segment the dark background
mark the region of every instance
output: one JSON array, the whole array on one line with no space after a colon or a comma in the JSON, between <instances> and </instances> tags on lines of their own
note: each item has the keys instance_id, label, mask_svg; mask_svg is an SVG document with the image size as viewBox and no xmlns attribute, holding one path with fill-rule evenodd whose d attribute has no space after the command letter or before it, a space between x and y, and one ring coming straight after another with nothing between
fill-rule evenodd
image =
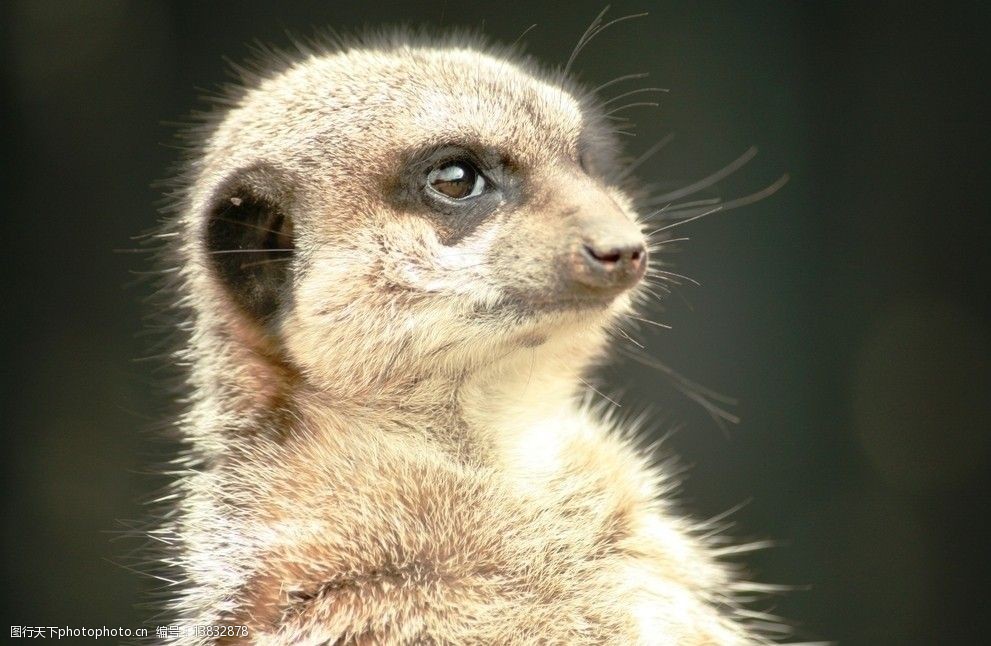
<instances>
[{"instance_id":1,"label":"dark background","mask_svg":"<svg viewBox=\"0 0 991 646\"><path fill-rule=\"evenodd\" d=\"M710 173L756 143L762 154L717 190L728 198L762 187L786 170L793 178L785 189L764 203L690 224L681 230L692 238L677 259L679 270L703 285L681 289L652 315L675 326L642 335L651 354L693 379L737 398L742 422L723 431L657 371L623 362L605 372L612 384L625 387L624 413L651 404L658 433L681 427L665 444L691 468L682 493L686 509L709 516L749 500L733 517L740 538L775 538L779 546L746 558L760 580L808 587L767 602L799 625L797 637L853 644L970 644L986 635L988 492L991 455L991 305L989 301L988 116L988 3L649 2L615 3L611 16L649 10L649 17L619 25L594 40L575 67L592 86L624 73L650 71L650 84L670 88L658 108L631 108L639 136L628 141L633 156L672 130L678 138L639 172L644 181L676 186ZM146 257L113 251L136 246L130 237L155 225L161 190L153 186L179 157L171 124L204 105L196 98L228 78L221 58L244 59L252 40L285 45L285 30L306 36L316 26L347 30L388 22L477 27L501 42L511 42L533 22L527 49L548 64L562 64L602 2L393 3L269 2L24 2L2 5L3 367L4 482L2 506L5 625L138 626L149 613L138 605L158 582L124 568L133 540L113 540L129 521L148 519L141 503L160 482L152 467L174 449L152 430L169 408L158 363L140 363L155 337L139 336L150 286L129 273L150 268Z\"/></svg>"}]
</instances>

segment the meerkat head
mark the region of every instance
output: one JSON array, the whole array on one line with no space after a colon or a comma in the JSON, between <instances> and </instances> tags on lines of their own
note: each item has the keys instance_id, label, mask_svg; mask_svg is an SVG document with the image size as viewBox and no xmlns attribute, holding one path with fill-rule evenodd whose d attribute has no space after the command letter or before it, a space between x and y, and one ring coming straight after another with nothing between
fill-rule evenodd
<instances>
[{"instance_id":1,"label":"meerkat head","mask_svg":"<svg viewBox=\"0 0 991 646\"><path fill-rule=\"evenodd\" d=\"M561 80L471 48L412 46L396 43L312 56L248 89L212 132L197 166L184 225L190 229L186 251L202 312L222 334L267 359L287 362L316 383L332 387L344 381L369 386L408 372L466 372L520 349L547 346L582 361L601 347L604 328L627 307L648 263L645 240L630 200L612 180L616 169L613 135L592 100L562 86Z\"/></svg>"}]
</instances>

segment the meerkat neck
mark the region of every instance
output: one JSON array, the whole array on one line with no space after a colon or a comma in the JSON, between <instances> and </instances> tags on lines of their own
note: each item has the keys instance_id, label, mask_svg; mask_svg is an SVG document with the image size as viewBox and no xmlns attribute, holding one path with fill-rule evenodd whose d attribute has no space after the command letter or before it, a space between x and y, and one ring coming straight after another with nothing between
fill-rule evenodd
<instances>
[{"instance_id":1,"label":"meerkat neck","mask_svg":"<svg viewBox=\"0 0 991 646\"><path fill-rule=\"evenodd\" d=\"M385 380L376 388L359 396L344 396L333 390L315 390L305 395L309 410L335 425L400 429L427 435L454 431L471 434L477 441L508 428L518 426L536 417L553 416L574 403L584 366L545 361L537 352L521 351L519 356L470 371L453 374L404 375L400 378Z\"/></svg>"},{"instance_id":2,"label":"meerkat neck","mask_svg":"<svg viewBox=\"0 0 991 646\"><path fill-rule=\"evenodd\" d=\"M193 361L197 392L206 394L196 407L194 436L205 437L211 447L213 438L235 432L281 437L301 429L341 433L396 433L435 442L461 453L467 445L475 452L514 440L516 434L545 420L559 419L575 408L586 368L602 347L601 336L592 334L554 336L537 346L516 346L494 351L490 358L479 357L460 363L445 361L383 365L380 371L365 366L361 375L337 374L351 364L342 363L333 370L319 374L306 374L278 355L226 338L230 365L221 358L208 361ZM194 345L190 358L198 356Z\"/></svg>"},{"instance_id":3,"label":"meerkat neck","mask_svg":"<svg viewBox=\"0 0 991 646\"><path fill-rule=\"evenodd\" d=\"M463 372L435 371L428 374L401 373L382 380L376 388L356 394L323 387L300 375L287 390L289 397L266 398L266 402L255 402L256 412L229 409L236 398L200 402L199 425L216 426L218 433L240 432L278 438L329 434L340 438L355 435L393 441L400 436L418 445L432 446L456 460L499 468L507 446L517 443L522 434L567 416L575 407L582 380L583 362L561 360L557 354L525 347L500 360ZM209 429L200 429L211 445Z\"/></svg>"}]
</instances>

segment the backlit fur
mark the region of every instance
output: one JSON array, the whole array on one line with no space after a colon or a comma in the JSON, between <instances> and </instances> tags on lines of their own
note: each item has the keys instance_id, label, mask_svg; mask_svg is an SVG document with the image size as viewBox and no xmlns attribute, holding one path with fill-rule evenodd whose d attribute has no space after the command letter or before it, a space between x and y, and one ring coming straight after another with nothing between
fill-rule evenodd
<instances>
[{"instance_id":1,"label":"backlit fur","mask_svg":"<svg viewBox=\"0 0 991 646\"><path fill-rule=\"evenodd\" d=\"M736 597L755 588L736 580L702 526L673 513L667 502L672 484L630 435L586 401L584 375L607 351L607 332L634 304L636 289L601 307L573 307L552 288L588 219L612 212L616 226L641 229L632 201L615 182L612 136L594 98L511 54L451 42L432 46L397 37L302 56L281 71L263 75L237 96L192 157L173 234L179 261L179 308L190 315L188 343L179 358L188 364L190 400L179 426L188 445L176 487L177 510L157 536L172 547L167 563L182 585L171 606L177 624L247 625L250 639L183 637L182 643L347 644L764 644ZM522 202L496 211L453 243L445 225L385 199L410 148L455 142L504 150L526 178ZM220 204L242 209L245 198L279 207L281 234L292 237L292 249L271 252L272 268L284 263L287 282L271 315L254 316L231 294L253 286L231 285L218 274L207 230Z\"/></svg>"}]
</instances>

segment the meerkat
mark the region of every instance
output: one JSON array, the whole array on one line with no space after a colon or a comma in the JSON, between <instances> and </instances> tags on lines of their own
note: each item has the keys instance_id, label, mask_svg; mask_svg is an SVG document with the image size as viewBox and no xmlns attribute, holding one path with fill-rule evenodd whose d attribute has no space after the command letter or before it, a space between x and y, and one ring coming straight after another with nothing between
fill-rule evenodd
<instances>
[{"instance_id":1,"label":"meerkat","mask_svg":"<svg viewBox=\"0 0 991 646\"><path fill-rule=\"evenodd\" d=\"M744 610L744 596L760 590L722 560L727 547L711 538L711 526L687 519L671 509L671 479L627 429L587 403L585 373L608 354L610 331L635 309L651 258L646 227L625 184L615 134L600 100L560 74L548 72L514 51L461 40L432 42L396 34L303 54L247 84L220 114L190 159L169 237L177 263L177 302L189 337L178 358L188 369L188 401L178 426L187 445L172 496L176 507L155 537L169 546L169 577L179 588L169 606L174 623L212 628L178 638L184 644L764 644L774 628L763 614Z\"/></svg>"}]
</instances>

